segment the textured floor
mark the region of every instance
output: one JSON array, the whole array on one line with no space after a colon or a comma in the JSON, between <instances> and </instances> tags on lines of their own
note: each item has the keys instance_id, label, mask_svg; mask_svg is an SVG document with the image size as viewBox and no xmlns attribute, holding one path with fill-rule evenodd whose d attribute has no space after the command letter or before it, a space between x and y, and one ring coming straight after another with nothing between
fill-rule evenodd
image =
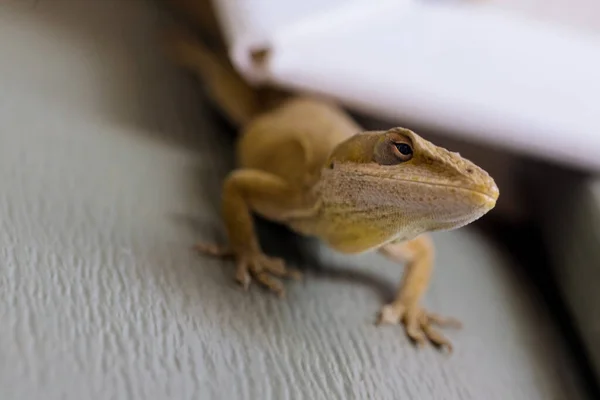
<instances>
[{"instance_id":1,"label":"textured floor","mask_svg":"<svg viewBox=\"0 0 600 400\"><path fill-rule=\"evenodd\" d=\"M232 266L195 256L188 248L196 239L219 238L221 226L216 214L219 182L230 166L230 142L220 126L210 119L191 83L161 60L153 33L158 17L148 4L137 0L71 1L43 1L0 6L0 274L0 391L2 400L33 399L388 399L535 400L584 398L572 361L540 301L519 278L509 259L471 229L437 235L439 263L427 304L439 312L457 316L466 323L464 331L449 332L457 351L450 359L430 349L415 351L397 327L374 328L373 316L398 283L401 269L375 256L348 259L309 245L315 260L305 282L288 285L288 299L281 301L256 289L244 296L231 281Z\"/></svg>"}]
</instances>

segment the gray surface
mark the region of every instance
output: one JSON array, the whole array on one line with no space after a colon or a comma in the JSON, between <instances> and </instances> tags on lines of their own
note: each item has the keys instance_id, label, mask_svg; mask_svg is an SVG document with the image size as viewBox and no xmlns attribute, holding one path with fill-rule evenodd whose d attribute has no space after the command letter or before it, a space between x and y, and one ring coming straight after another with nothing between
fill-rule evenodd
<instances>
[{"instance_id":1,"label":"gray surface","mask_svg":"<svg viewBox=\"0 0 600 400\"><path fill-rule=\"evenodd\" d=\"M521 282L507 258L471 229L435 236L440 260L427 304L440 312L457 316L467 324L463 331L449 332L457 351L450 359L430 349L415 351L397 327L376 328L372 324L375 312L400 279L400 268L374 256L344 258L318 248L317 257L328 273L309 273L306 282L288 285L288 300L281 301L258 290L242 295L231 281L232 266L195 256L188 247L197 239L215 237L221 225L216 214L219 182L227 168L231 148L207 117L191 84L159 58L154 31L158 17L146 4L135 0L53 1L0 5L0 266L0 391L2 399L300 399L574 399L583 398L572 362L538 298Z\"/></svg>"},{"instance_id":2,"label":"gray surface","mask_svg":"<svg viewBox=\"0 0 600 400\"><path fill-rule=\"evenodd\" d=\"M600 281L600 179L577 176L572 173L546 174L545 181L537 191L546 197L540 214L551 253L557 283L584 343L590 360L600 381L600 293L597 286ZM556 182L560 182L560 191L556 187Z\"/></svg>"}]
</instances>

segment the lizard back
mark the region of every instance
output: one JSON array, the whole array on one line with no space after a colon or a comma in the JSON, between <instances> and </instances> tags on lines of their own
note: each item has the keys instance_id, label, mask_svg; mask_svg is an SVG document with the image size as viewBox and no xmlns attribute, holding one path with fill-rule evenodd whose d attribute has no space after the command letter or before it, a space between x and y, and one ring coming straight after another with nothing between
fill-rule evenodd
<instances>
[{"instance_id":1,"label":"lizard back","mask_svg":"<svg viewBox=\"0 0 600 400\"><path fill-rule=\"evenodd\" d=\"M361 131L361 127L341 108L325 100L302 96L288 98L276 107L258 115L244 126L237 148L237 159L240 167L262 170L281 177L294 187L309 187L318 179L320 172L331 152L341 142Z\"/></svg>"}]
</instances>

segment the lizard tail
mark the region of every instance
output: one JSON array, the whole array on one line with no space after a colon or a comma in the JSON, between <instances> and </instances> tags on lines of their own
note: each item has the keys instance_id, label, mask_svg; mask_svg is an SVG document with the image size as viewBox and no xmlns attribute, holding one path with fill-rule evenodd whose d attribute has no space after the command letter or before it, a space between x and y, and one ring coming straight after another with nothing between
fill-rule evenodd
<instances>
[{"instance_id":1,"label":"lizard tail","mask_svg":"<svg viewBox=\"0 0 600 400\"><path fill-rule=\"evenodd\" d=\"M191 71L197 75L206 86L210 99L220 107L229 119L238 126L242 126L262 111L263 106L259 92L252 87L239 75L226 57L211 50L200 40L194 36L182 30L176 30L170 33L167 42L167 50L171 57L178 65Z\"/></svg>"}]
</instances>

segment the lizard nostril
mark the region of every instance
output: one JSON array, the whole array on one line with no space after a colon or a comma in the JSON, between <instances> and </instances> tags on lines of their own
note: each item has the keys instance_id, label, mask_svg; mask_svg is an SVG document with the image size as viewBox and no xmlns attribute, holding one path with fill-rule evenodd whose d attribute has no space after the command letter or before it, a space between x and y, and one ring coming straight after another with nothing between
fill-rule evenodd
<instances>
[{"instance_id":1,"label":"lizard nostril","mask_svg":"<svg viewBox=\"0 0 600 400\"><path fill-rule=\"evenodd\" d=\"M472 168L467 168L466 171L467 173L472 174L474 172Z\"/></svg>"}]
</instances>

